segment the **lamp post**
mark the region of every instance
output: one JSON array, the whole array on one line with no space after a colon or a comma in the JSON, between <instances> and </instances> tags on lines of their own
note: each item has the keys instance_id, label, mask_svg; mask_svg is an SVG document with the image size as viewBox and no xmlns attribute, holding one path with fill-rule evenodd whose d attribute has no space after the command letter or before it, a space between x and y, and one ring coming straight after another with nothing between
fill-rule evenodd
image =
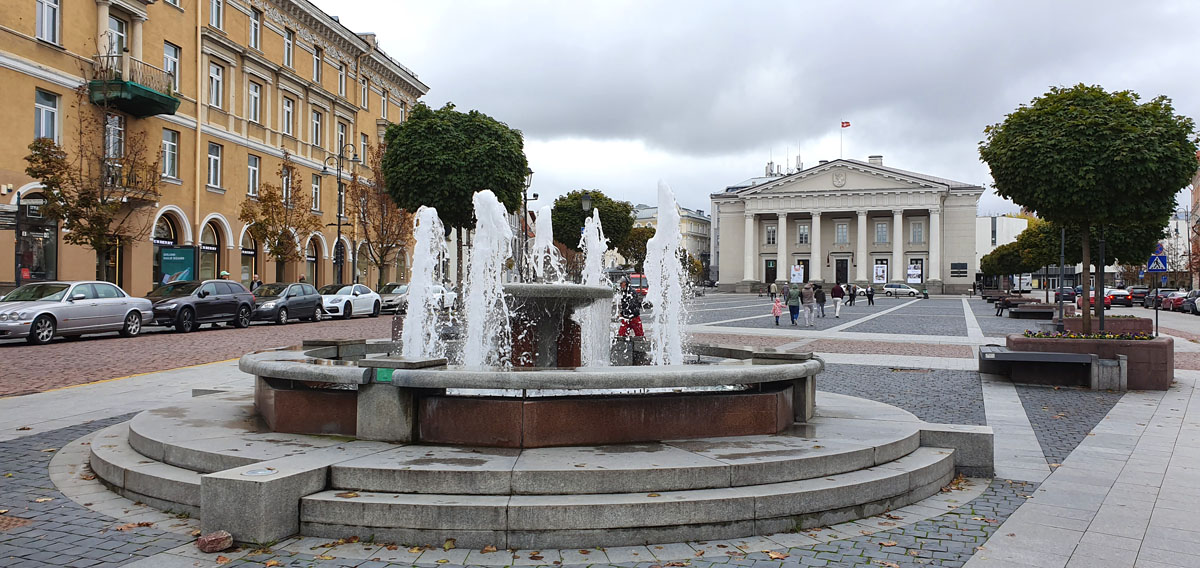
<instances>
[{"instance_id":1,"label":"lamp post","mask_svg":"<svg viewBox=\"0 0 1200 568\"><path fill-rule=\"evenodd\" d=\"M522 213L520 227L521 232L520 239L520 253L517 264L518 268L518 278L521 282L525 282L525 268L527 249L527 232L528 211L527 204L529 195L528 191L532 183L533 169L527 169L527 174L523 190L522 209ZM538 193L533 193L533 200L538 200Z\"/></svg>"},{"instance_id":2,"label":"lamp post","mask_svg":"<svg viewBox=\"0 0 1200 568\"><path fill-rule=\"evenodd\" d=\"M319 175L328 176L334 173L329 170L329 161L336 159L337 206L335 211L336 219L336 237L334 251L334 263L336 267L338 284L342 284L345 251L341 241L341 229L345 203L342 179L342 169L343 160L346 160L345 149L350 148L349 162L354 165L362 162L355 152L355 147L353 143L345 143L339 148L336 156L328 156L323 163L323 168ZM341 251L338 255L339 246Z\"/></svg>"}]
</instances>

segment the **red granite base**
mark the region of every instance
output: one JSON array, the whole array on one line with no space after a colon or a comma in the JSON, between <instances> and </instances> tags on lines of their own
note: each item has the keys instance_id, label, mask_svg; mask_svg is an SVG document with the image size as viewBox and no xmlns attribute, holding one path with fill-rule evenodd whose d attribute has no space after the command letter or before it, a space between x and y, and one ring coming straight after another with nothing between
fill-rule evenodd
<instances>
[{"instance_id":1,"label":"red granite base","mask_svg":"<svg viewBox=\"0 0 1200 568\"><path fill-rule=\"evenodd\" d=\"M1092 353L1103 359L1115 359L1118 354L1127 356L1128 382L1128 390L1167 390L1173 380L1174 362L1173 339L1168 337L1160 337L1148 340L1057 339L1025 337L1021 334L1011 334L1007 336L1006 345L1012 351L1023 351L1078 353Z\"/></svg>"}]
</instances>

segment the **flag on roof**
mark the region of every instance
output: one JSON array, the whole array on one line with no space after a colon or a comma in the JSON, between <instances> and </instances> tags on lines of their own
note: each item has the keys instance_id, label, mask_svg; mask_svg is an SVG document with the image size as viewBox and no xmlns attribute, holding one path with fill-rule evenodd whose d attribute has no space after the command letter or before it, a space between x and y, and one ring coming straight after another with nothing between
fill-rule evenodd
<instances>
[{"instance_id":1,"label":"flag on roof","mask_svg":"<svg viewBox=\"0 0 1200 568\"><path fill-rule=\"evenodd\" d=\"M844 128L850 127L851 123L848 121L842 121L841 123L841 127Z\"/></svg>"}]
</instances>

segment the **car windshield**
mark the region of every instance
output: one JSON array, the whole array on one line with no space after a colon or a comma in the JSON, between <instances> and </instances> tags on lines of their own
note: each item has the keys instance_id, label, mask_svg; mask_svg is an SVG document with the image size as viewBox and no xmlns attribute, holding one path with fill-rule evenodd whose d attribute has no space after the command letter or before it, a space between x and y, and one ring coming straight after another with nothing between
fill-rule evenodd
<instances>
[{"instance_id":1,"label":"car windshield","mask_svg":"<svg viewBox=\"0 0 1200 568\"><path fill-rule=\"evenodd\" d=\"M409 285L404 284L388 284L381 288L379 292L381 294L406 294Z\"/></svg>"},{"instance_id":2,"label":"car windshield","mask_svg":"<svg viewBox=\"0 0 1200 568\"><path fill-rule=\"evenodd\" d=\"M62 300L69 286L68 284L39 283L22 286L14 290L0 300L5 302L18 301L57 301Z\"/></svg>"},{"instance_id":3,"label":"car windshield","mask_svg":"<svg viewBox=\"0 0 1200 568\"><path fill-rule=\"evenodd\" d=\"M272 284L267 284L257 287L254 292L257 297L278 296L285 292L289 285L285 283L274 283Z\"/></svg>"},{"instance_id":4,"label":"car windshield","mask_svg":"<svg viewBox=\"0 0 1200 568\"><path fill-rule=\"evenodd\" d=\"M347 285L331 284L323 287L318 290L321 295L351 295L352 286Z\"/></svg>"},{"instance_id":5,"label":"car windshield","mask_svg":"<svg viewBox=\"0 0 1200 568\"><path fill-rule=\"evenodd\" d=\"M153 289L147 296L148 298L161 297L173 297L189 295L199 287L201 282L187 282L166 284Z\"/></svg>"},{"instance_id":6,"label":"car windshield","mask_svg":"<svg viewBox=\"0 0 1200 568\"><path fill-rule=\"evenodd\" d=\"M631 286L637 288L646 287L648 286L646 276L630 276L629 281Z\"/></svg>"}]
</instances>

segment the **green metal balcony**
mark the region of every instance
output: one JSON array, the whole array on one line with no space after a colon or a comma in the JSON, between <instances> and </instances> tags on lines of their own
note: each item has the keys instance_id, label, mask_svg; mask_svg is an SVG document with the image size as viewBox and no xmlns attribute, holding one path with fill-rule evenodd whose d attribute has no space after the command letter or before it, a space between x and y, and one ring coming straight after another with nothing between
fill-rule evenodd
<instances>
[{"instance_id":1,"label":"green metal balcony","mask_svg":"<svg viewBox=\"0 0 1200 568\"><path fill-rule=\"evenodd\" d=\"M93 58L93 75L88 84L90 102L99 105L107 105L134 116L143 117L164 114L173 115L182 101L174 96L173 86L174 82L170 73L125 54L114 55L98 55Z\"/></svg>"}]
</instances>

